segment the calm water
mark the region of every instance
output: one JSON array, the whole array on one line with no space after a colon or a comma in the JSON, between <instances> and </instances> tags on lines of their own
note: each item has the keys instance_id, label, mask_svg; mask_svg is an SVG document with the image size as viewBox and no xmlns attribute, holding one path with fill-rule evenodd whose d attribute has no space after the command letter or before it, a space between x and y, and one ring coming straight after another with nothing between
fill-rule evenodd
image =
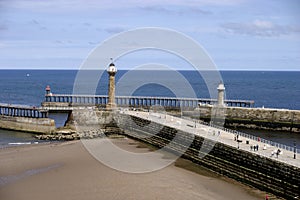
<instances>
[{"instance_id":1,"label":"calm water","mask_svg":"<svg viewBox=\"0 0 300 200\"><path fill-rule=\"evenodd\" d=\"M246 133L269 140L270 140L277 143L284 144L289 146L293 146L295 140L299 150L300 142L300 134L284 132L276 131L277 132L272 131L262 130L242 129L239 129L239 131Z\"/></svg>"},{"instance_id":2,"label":"calm water","mask_svg":"<svg viewBox=\"0 0 300 200\"><path fill-rule=\"evenodd\" d=\"M293 109L300 110L300 72L291 72L233 71L222 71L221 75L226 88L226 99L233 99L254 100L256 107L263 107ZM46 85L50 85L53 93L69 94L73 93L73 87L77 72L76 70L0 70L0 103L21 104L35 106L39 106L44 97ZM136 88L130 94L142 96L188 96L184 87L172 76L166 75L162 72L148 72L149 76L161 76L165 83L180 92L175 95L172 89L157 84L157 82L150 84L142 84L146 77L141 74L134 74L130 78L128 71L119 71L116 76L117 88L116 95L125 95L126 88ZM198 98L211 98L205 83L200 75L192 71L180 71L181 75L187 80L192 87ZM0 130L0 145L8 142L33 141L32 134ZM82 83L83 93L90 94L95 94L90 90L93 78L101 71L95 71L92 73L86 71L86 80ZM276 141L279 137L281 142L290 144L290 140L295 136L288 136L285 134L271 134L263 132L257 134L264 134L265 138L272 138ZM96 94L107 94L107 74L104 73L97 85ZM121 86L118 90L118 82L124 83ZM122 82L124 77L127 77L128 81ZM137 85L139 87L132 87Z\"/></svg>"},{"instance_id":3,"label":"calm water","mask_svg":"<svg viewBox=\"0 0 300 200\"><path fill-rule=\"evenodd\" d=\"M9 144L12 143L32 143L37 142L39 141L34 138L34 134L27 133L16 131L12 131L0 129L0 148L1 148L9 146L13 146L16 144Z\"/></svg>"},{"instance_id":4,"label":"calm water","mask_svg":"<svg viewBox=\"0 0 300 200\"><path fill-rule=\"evenodd\" d=\"M300 72L283 72L227 71L221 72L226 89L226 99L233 99L254 100L256 107L265 107L278 108L295 109L300 110ZM0 102L5 103L33 105L38 106L43 100L46 85L50 85L53 93L71 94L73 91L73 86L77 71L73 70L0 70ZM182 75L187 79L199 98L209 98L208 90L203 80L200 75L192 71L181 71ZM132 93L136 95L153 96L175 96L171 91L157 84L152 84L144 85L138 84L142 86ZM96 94L107 94L107 75L105 72L99 82ZM166 75L164 78L166 83L170 83L174 87L179 88L181 97L185 95L185 88L178 84L176 80L171 76ZM138 74L128 81L122 86L129 87L143 81L143 77ZM123 76L127 74L127 71L119 71L116 76L116 83ZM92 74L87 74L87 78L83 84L86 84L86 90L89 94L89 77ZM117 95L122 94L123 90L117 90ZM95 71L92 75L101 72ZM150 75L156 75L157 71Z\"/></svg>"}]
</instances>

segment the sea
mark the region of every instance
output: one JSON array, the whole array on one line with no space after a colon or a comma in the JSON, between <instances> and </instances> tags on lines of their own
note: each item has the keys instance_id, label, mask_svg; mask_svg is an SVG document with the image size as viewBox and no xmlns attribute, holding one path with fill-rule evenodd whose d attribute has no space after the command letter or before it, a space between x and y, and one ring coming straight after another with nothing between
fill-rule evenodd
<instances>
[{"instance_id":1,"label":"sea","mask_svg":"<svg viewBox=\"0 0 300 200\"><path fill-rule=\"evenodd\" d=\"M192 90L194 97L202 98L211 98L212 92L210 80L215 79L224 83L225 88L226 99L253 100L255 103L255 107L300 110L300 71L221 71L219 76L210 76L214 72L206 72L200 73L193 71L180 71L170 74L165 71L146 71L134 72L131 70L119 70L116 76L116 95L156 96L179 97L189 97ZM108 85L108 77L106 72L98 70L84 72L75 70L0 70L0 103L35 106L39 106L44 98L46 85L50 85L52 93L63 94L72 94L74 90L84 94L92 94L107 95ZM0 129L0 147L6 146L10 143L32 143L37 142L31 133L25 133ZM245 132L278 142L293 146L291 145L295 139L300 145L300 134L277 133L266 131L260 131L242 130ZM80 85L81 91L73 85ZM217 85L214 85L212 90L216 91Z\"/></svg>"}]
</instances>

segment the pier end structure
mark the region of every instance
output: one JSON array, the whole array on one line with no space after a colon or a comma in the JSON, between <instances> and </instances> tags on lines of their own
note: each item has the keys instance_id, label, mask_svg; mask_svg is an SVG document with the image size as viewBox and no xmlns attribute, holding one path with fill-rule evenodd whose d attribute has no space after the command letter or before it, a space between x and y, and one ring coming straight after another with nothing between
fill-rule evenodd
<instances>
[{"instance_id":1,"label":"pier end structure","mask_svg":"<svg viewBox=\"0 0 300 200\"><path fill-rule=\"evenodd\" d=\"M224 99L225 87L223 83L224 82L220 82L217 89L218 91L218 105L219 107L223 107L225 105L224 103Z\"/></svg>"}]
</instances>

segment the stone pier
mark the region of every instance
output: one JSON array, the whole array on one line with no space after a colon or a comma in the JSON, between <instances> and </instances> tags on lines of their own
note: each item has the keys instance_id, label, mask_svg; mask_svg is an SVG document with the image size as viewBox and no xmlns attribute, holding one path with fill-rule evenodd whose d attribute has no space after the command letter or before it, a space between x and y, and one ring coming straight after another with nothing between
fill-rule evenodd
<instances>
[{"instance_id":1,"label":"stone pier","mask_svg":"<svg viewBox=\"0 0 300 200\"><path fill-rule=\"evenodd\" d=\"M241 136L239 139L241 143L234 141L234 133L229 132L200 124L196 124L192 121L157 113L151 114L151 113L131 111L122 111L117 117L118 125L124 130L123 134L150 144L160 148L164 147L176 154L182 154L182 157L190 160L215 172L267 192L286 199L299 199L300 195L300 164L299 160L293 158L293 152L284 150L283 155L275 156L271 156L272 151L278 147L268 146L264 150L262 141L255 141ZM250 150L250 145L255 145L260 144L260 149L256 151ZM192 141L191 145L189 141Z\"/></svg>"},{"instance_id":2,"label":"stone pier","mask_svg":"<svg viewBox=\"0 0 300 200\"><path fill-rule=\"evenodd\" d=\"M263 129L275 131L286 131L291 132L300 133L300 111L298 110L279 109L263 108L252 108L230 107L224 107L225 111L225 125L229 127L238 128ZM200 106L194 114L191 111L190 113L186 112L185 115L193 115L196 117L209 122L211 118L213 109L209 106Z\"/></svg>"}]
</instances>

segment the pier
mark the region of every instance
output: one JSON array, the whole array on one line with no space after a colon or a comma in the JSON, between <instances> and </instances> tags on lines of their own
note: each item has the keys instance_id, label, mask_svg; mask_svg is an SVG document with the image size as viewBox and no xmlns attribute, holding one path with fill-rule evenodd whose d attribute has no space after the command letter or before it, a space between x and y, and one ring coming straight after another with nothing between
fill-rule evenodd
<instances>
[{"instance_id":1,"label":"pier","mask_svg":"<svg viewBox=\"0 0 300 200\"><path fill-rule=\"evenodd\" d=\"M300 157L300 150L293 147L277 143L258 137L247 134L222 127L219 127L213 124L205 123L199 120L194 120L190 118L186 117L181 118L166 114L166 113L149 112L145 112L129 110L119 110L120 114L124 114L129 116L138 118L152 122L158 123L164 126L170 127L182 131L187 132L193 135L197 135L202 137L208 139L228 145L234 148L236 148L268 158L298 167L300 168L300 163L298 159L294 159L294 154L299 155L295 157ZM275 155L271 156L273 151L281 148L282 154L277 157ZM250 145L258 145L259 149L256 151L251 150ZM238 140L234 140L234 137L238 135Z\"/></svg>"},{"instance_id":2,"label":"pier","mask_svg":"<svg viewBox=\"0 0 300 200\"><path fill-rule=\"evenodd\" d=\"M49 114L48 110L40 109L42 108L28 106L24 105L20 105L6 104L0 103L0 128L4 129L15 130L34 133L52 134L55 129L55 121L49 118L48 114Z\"/></svg>"},{"instance_id":3,"label":"pier","mask_svg":"<svg viewBox=\"0 0 300 200\"><path fill-rule=\"evenodd\" d=\"M135 108L144 107L150 107L155 105L159 105L168 108L196 108L200 104L210 105L214 105L219 101L216 99L194 98L187 98L165 97L159 97L137 96L115 96L115 103L120 107L137 107ZM93 95L59 94L46 94L45 99L43 103L68 103L69 106L87 105L91 105L104 106L108 103L108 95ZM246 100L224 100L224 102L227 106L234 107L254 107L254 101Z\"/></svg>"},{"instance_id":4,"label":"pier","mask_svg":"<svg viewBox=\"0 0 300 200\"><path fill-rule=\"evenodd\" d=\"M21 105L3 104L2 102L0 105L0 115L16 117L20 117L37 118L47 118L48 116L48 111L43 110L39 110L38 108Z\"/></svg>"},{"instance_id":5,"label":"pier","mask_svg":"<svg viewBox=\"0 0 300 200\"><path fill-rule=\"evenodd\" d=\"M123 134L127 136L150 144L159 148L164 148L176 154L182 155L181 157L188 159L220 174L224 175L260 189L285 198L286 199L299 199L300 193L300 187L299 183L300 177L300 163L298 159L300 153L294 146L294 149L283 145L277 144L231 130L201 123L188 119L184 119L162 113L143 112L128 110L121 110L117 115L117 123L121 128L125 130ZM258 146L258 150L253 150L252 146ZM276 154L280 147L282 154Z\"/></svg>"}]
</instances>

